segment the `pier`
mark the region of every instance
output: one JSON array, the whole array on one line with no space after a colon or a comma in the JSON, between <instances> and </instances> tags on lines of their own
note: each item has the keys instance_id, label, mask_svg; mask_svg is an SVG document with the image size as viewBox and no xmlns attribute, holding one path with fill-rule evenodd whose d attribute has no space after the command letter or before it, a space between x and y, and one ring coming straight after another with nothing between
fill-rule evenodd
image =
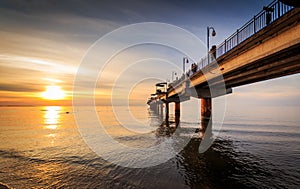
<instances>
[{"instance_id":1,"label":"pier","mask_svg":"<svg viewBox=\"0 0 300 189\"><path fill-rule=\"evenodd\" d=\"M151 109L162 115L164 109L166 122L169 118L169 103L175 103L175 119L179 120L181 109L180 103L195 98L200 99L201 103L200 113L202 129L206 129L211 124L212 112L212 99L216 97L226 95L232 93L233 88L257 82L299 73L300 69L300 8L295 7L285 4L280 1L275 1L261 11L218 46L213 45L207 55L197 62L193 63L191 69L183 73L181 77L170 83L164 82L156 84L156 90L147 101Z\"/></svg>"}]
</instances>

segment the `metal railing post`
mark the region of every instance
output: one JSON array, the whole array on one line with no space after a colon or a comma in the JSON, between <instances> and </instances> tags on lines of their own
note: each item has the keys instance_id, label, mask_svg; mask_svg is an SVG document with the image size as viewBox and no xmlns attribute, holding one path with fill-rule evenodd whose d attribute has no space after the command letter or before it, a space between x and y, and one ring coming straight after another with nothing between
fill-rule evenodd
<instances>
[{"instance_id":1,"label":"metal railing post","mask_svg":"<svg viewBox=\"0 0 300 189\"><path fill-rule=\"evenodd\" d=\"M239 43L239 29L237 29L237 46Z\"/></svg>"},{"instance_id":2,"label":"metal railing post","mask_svg":"<svg viewBox=\"0 0 300 189\"><path fill-rule=\"evenodd\" d=\"M256 16L254 16L253 19L254 31L254 35L256 32L256 21L255 23L256 19Z\"/></svg>"},{"instance_id":3,"label":"metal railing post","mask_svg":"<svg viewBox=\"0 0 300 189\"><path fill-rule=\"evenodd\" d=\"M280 4L281 4L278 0L277 2L277 7L278 15L277 13L279 19L280 16Z\"/></svg>"}]
</instances>

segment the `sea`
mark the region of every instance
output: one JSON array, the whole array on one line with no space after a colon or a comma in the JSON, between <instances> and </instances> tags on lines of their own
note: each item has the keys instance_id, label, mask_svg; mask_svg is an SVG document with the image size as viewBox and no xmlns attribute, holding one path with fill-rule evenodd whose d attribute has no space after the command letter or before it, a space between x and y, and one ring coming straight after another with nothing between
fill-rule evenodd
<instances>
[{"instance_id":1,"label":"sea","mask_svg":"<svg viewBox=\"0 0 300 189\"><path fill-rule=\"evenodd\" d=\"M181 134L188 139L187 144L170 158L156 165L142 167L127 167L109 160L110 156L124 161L131 157L117 156L113 152L102 157L86 142L85 137L80 130L76 117L82 109L76 109L71 106L10 106L0 108L0 188L156 188L286 188L300 188L300 124L299 107L287 106L271 106L250 108L246 109L242 107L238 108L227 109L221 128L216 129L212 122L212 145L204 152L199 152L199 146L203 139L203 133L199 132L201 119L187 120L181 119L178 125L174 120L174 110L170 110L170 116L168 124L164 121L159 121L162 117L154 113L146 106L135 106L118 108L119 113L127 113L138 120L151 120L151 131L146 133L133 132L125 128L117 117L114 109L108 106L98 106L93 109L101 119L94 121L101 121L102 125L113 140L125 146L130 146L138 149L156 145L165 138L172 138L175 128L184 128ZM90 120L89 112L85 112L83 119ZM105 148L104 144L98 143L99 148ZM182 108L181 111L189 111Z\"/></svg>"}]
</instances>

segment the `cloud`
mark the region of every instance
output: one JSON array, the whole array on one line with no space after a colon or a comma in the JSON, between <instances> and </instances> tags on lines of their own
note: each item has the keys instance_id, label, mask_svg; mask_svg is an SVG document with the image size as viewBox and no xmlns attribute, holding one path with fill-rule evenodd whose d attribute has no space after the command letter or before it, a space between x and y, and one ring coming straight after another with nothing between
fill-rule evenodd
<instances>
[{"instance_id":1,"label":"cloud","mask_svg":"<svg viewBox=\"0 0 300 189\"><path fill-rule=\"evenodd\" d=\"M68 90L72 90L73 79L81 60L90 46L100 37L121 26L138 22L152 21L163 22L181 26L197 35L205 42L206 38L206 26L214 26L217 31L217 36L211 39L213 43L220 42L260 11L263 5L269 4L268 0L258 1L219 1L215 0L207 1L191 1L187 2L177 0L149 1L143 0L121 1L101 1L91 0L59 1L53 0L49 1L29 0L5 0L0 2L0 33L1 45L0 63L1 95L5 91L18 93L35 92L42 90L44 86L50 85L60 80L59 85ZM173 62L177 65L176 71L181 72L182 62L182 54L173 52L159 47L139 47L126 50L126 53L118 55L112 62L113 66L105 68L106 72L101 79L98 91L105 97L114 86L118 92L130 87L125 83L141 76L151 76L151 69L144 67L128 70L117 86L113 81L126 66L140 58L151 57L161 57ZM233 95L237 102L237 98L246 99L262 99L269 102L273 99L277 101L281 97L296 100L299 93L299 76L292 77L255 84L236 89ZM172 68L162 65L158 65L163 79L170 79ZM191 48L198 57L203 57L203 49ZM173 35L183 44L188 43L171 31L168 35ZM94 71L94 68L86 68L84 72L87 76ZM149 87L154 90L154 83L145 83L144 88ZM112 46L116 43L122 43L122 40L117 39L108 45ZM141 100L145 90L137 94ZM145 38L143 32L139 32L139 38ZM160 33L156 33L158 37L165 38ZM133 32L132 37L138 37ZM155 50L160 52L155 54Z\"/></svg>"},{"instance_id":2,"label":"cloud","mask_svg":"<svg viewBox=\"0 0 300 189\"><path fill-rule=\"evenodd\" d=\"M38 84L28 84L28 83L23 85L17 84L12 84L0 83L0 91L4 91L19 92L40 92L42 91L40 85Z\"/></svg>"},{"instance_id":3,"label":"cloud","mask_svg":"<svg viewBox=\"0 0 300 189\"><path fill-rule=\"evenodd\" d=\"M3 66L14 68L21 68L34 70L47 72L48 73L70 73L74 74L77 70L77 67L69 65L67 65L61 62L57 62L56 60L47 59L43 59L38 57L28 56L23 56L3 54L1 55L0 56L0 65Z\"/></svg>"}]
</instances>

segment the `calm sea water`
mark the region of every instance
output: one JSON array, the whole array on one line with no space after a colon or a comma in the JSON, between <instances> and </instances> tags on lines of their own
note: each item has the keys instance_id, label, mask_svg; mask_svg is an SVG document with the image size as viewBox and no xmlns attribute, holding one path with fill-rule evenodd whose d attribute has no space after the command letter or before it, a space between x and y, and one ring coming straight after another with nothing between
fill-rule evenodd
<instances>
[{"instance_id":1,"label":"calm sea water","mask_svg":"<svg viewBox=\"0 0 300 189\"><path fill-rule=\"evenodd\" d=\"M197 151L201 140L200 134L187 134L191 139L187 146L175 157L160 165L147 168L125 168L106 161L90 150L81 137L75 123L74 115L79 112L74 112L71 107L48 107L0 107L0 182L14 188L300 188L300 123L299 108L289 107L264 107L253 109L232 110L226 113L226 118L222 129L218 135L214 134L215 142L203 155ZM139 146L148 142L153 143L158 140L157 132L152 132L142 137L137 134L133 134L121 128L110 107L97 107L97 113L103 117L108 133L120 142L126 145ZM129 109L124 107L123 111L130 111L138 119L152 117L145 107L133 107ZM199 128L199 121L192 122L184 121L180 126L188 128L192 132ZM158 130L166 131L166 128L157 126Z\"/></svg>"}]
</instances>

